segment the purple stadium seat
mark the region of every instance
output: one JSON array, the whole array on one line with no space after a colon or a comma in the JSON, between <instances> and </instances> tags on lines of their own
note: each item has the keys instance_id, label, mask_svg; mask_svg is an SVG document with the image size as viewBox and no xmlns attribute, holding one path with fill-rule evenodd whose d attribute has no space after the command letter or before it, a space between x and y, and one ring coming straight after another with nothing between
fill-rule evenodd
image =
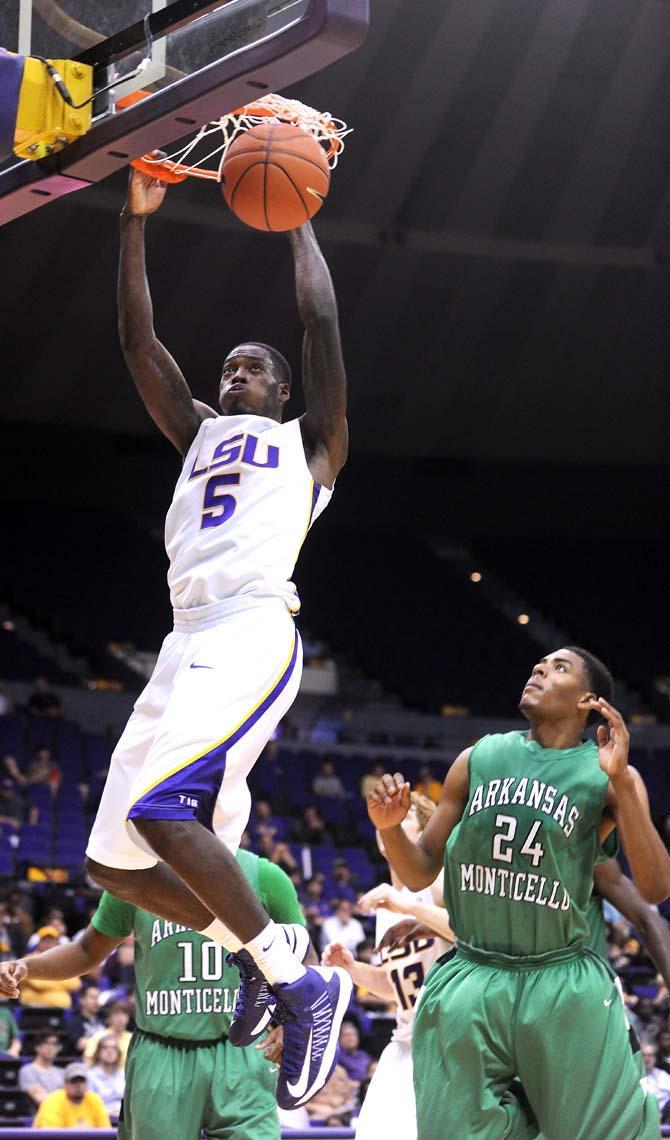
<instances>
[{"instance_id":1,"label":"purple stadium seat","mask_svg":"<svg viewBox=\"0 0 670 1140\"><path fill-rule=\"evenodd\" d=\"M30 752L41 745L46 745L56 753L58 729L60 723L58 718L43 716L29 716L28 721L28 747Z\"/></svg>"},{"instance_id":2,"label":"purple stadium seat","mask_svg":"<svg viewBox=\"0 0 670 1140\"><path fill-rule=\"evenodd\" d=\"M23 756L25 737L24 724L21 717L17 714L8 714L0 718L0 754L9 753L15 756L20 763Z\"/></svg>"}]
</instances>

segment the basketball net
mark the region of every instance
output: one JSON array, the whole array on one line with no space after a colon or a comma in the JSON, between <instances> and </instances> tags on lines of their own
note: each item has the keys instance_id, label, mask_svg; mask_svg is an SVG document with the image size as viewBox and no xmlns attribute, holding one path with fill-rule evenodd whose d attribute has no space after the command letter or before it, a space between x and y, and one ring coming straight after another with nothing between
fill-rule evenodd
<instances>
[{"instance_id":1,"label":"basketball net","mask_svg":"<svg viewBox=\"0 0 670 1140\"><path fill-rule=\"evenodd\" d=\"M229 147L241 133L263 123L293 123L311 135L323 146L330 168L334 169L344 146L344 137L352 131L343 121L335 118L327 112L320 112L296 100L291 100L275 94L269 94L203 126L192 140L170 154L158 159L148 154L132 161L132 165L146 174L165 182L179 182L190 176L221 181L221 172ZM217 145L199 158L196 153L209 147L216 136ZM219 155L217 168L203 166Z\"/></svg>"}]
</instances>

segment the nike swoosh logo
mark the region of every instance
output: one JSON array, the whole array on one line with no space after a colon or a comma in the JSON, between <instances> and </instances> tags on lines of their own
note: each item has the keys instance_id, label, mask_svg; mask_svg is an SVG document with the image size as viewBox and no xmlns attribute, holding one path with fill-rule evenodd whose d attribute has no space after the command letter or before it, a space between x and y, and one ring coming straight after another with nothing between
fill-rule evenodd
<instances>
[{"instance_id":1,"label":"nike swoosh logo","mask_svg":"<svg viewBox=\"0 0 670 1140\"><path fill-rule=\"evenodd\" d=\"M610 1000L604 1000L603 1002L604 1006L609 1007L611 1004L613 1000L613 998L608 999Z\"/></svg>"},{"instance_id":2,"label":"nike swoosh logo","mask_svg":"<svg viewBox=\"0 0 670 1140\"><path fill-rule=\"evenodd\" d=\"M257 1025L251 1030L251 1036L253 1037L261 1033L271 1020L275 1007L273 1006L272 1010L266 1009Z\"/></svg>"},{"instance_id":3,"label":"nike swoosh logo","mask_svg":"<svg viewBox=\"0 0 670 1140\"><path fill-rule=\"evenodd\" d=\"M191 664L190 667L192 669L206 669L210 670L214 668L213 667L205 665Z\"/></svg>"},{"instance_id":4,"label":"nike swoosh logo","mask_svg":"<svg viewBox=\"0 0 670 1140\"><path fill-rule=\"evenodd\" d=\"M309 1039L307 1045L304 1063L300 1076L296 1084L294 1085L287 1081L287 1088L291 1096L299 1100L305 1093L308 1086L312 1049L313 1029L310 1029Z\"/></svg>"}]
</instances>

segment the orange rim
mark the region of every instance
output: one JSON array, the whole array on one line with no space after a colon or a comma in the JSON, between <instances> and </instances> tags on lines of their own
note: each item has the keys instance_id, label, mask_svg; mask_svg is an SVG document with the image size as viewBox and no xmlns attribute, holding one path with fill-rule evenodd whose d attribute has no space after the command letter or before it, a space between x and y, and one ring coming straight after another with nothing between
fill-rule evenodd
<instances>
[{"instance_id":1,"label":"orange rim","mask_svg":"<svg viewBox=\"0 0 670 1140\"><path fill-rule=\"evenodd\" d=\"M190 176L219 181L219 170L192 166L167 159L162 162L157 162L146 155L131 161L132 166L148 176L170 184L180 183ZM230 115L248 115L258 117L276 117L277 111L261 103L250 103L236 109ZM343 148L343 142L334 134L329 141L325 152L328 159L337 155ZM295 125L300 126L300 121L296 118Z\"/></svg>"},{"instance_id":2,"label":"orange rim","mask_svg":"<svg viewBox=\"0 0 670 1140\"><path fill-rule=\"evenodd\" d=\"M144 174L150 177L169 184L174 184L182 182L190 175L188 170L179 169L179 165L169 161L161 162L151 161L144 156L133 160L130 165Z\"/></svg>"}]
</instances>

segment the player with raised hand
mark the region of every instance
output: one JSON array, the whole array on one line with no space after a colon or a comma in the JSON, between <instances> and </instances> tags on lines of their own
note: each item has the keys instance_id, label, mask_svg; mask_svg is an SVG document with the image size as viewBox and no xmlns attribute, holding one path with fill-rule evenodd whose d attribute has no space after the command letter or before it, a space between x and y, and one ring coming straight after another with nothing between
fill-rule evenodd
<instances>
[{"instance_id":1,"label":"player with raised hand","mask_svg":"<svg viewBox=\"0 0 670 1140\"><path fill-rule=\"evenodd\" d=\"M274 1011L286 1021L278 1100L286 1109L305 1102L325 1083L335 1063L338 1031L351 993L351 980L343 970L303 966L306 938L302 927L275 925L250 889L233 856L249 814L248 773L298 691L303 657L294 619L300 605L291 577L305 534L327 504L347 454L346 387L335 296L328 269L309 223L290 233L298 309L304 327L302 373L306 413L283 423L283 412L291 392L291 369L279 351L255 339L236 343L224 359L218 394L220 411L194 398L178 365L156 335L145 263L144 234L147 220L164 202L165 185L138 170L132 170L122 218L118 293L120 338L126 362L149 414L184 459L165 526L174 628L165 640L154 671L113 754L109 774L87 850L88 873L114 895L149 912L193 928L234 952L243 979L229 1038L236 1045L250 1044L263 1031Z\"/></svg>"},{"instance_id":2,"label":"player with raised hand","mask_svg":"<svg viewBox=\"0 0 670 1140\"><path fill-rule=\"evenodd\" d=\"M509 1088L517 1074L545 1140L657 1140L660 1134L656 1104L640 1083L644 1074L639 1055L632 1051L620 992L608 966L585 947L588 930L585 915L592 889L594 864L607 858L601 843L616 826L638 888L646 902L657 902L670 895L670 858L653 826L644 783L628 762L628 735L623 719L611 704L612 678L603 664L580 647L568 647L546 655L533 669L518 706L529 723L529 731L487 736L461 754L447 773L439 806L416 843L410 842L401 825L409 808L409 786L400 773L384 775L368 798L369 817L382 834L389 861L404 883L417 891L432 882L444 862L445 903L459 944L430 974L415 1020L413 1054L420 1140L440 1140L447 1132L485 1139L537 1137L537 1125ZM583 738L587 722L602 718L597 744Z\"/></svg>"},{"instance_id":3,"label":"player with raised hand","mask_svg":"<svg viewBox=\"0 0 670 1140\"><path fill-rule=\"evenodd\" d=\"M361 986L380 998L396 1003L396 1024L391 1041L383 1051L367 1092L356 1127L356 1140L416 1140L417 1133L411 1052L412 1029L417 998L428 972L438 957L453 940L448 915L442 903L442 876L423 891L413 892L406 888L391 867L391 884L381 884L359 898L358 907L365 912L376 912L376 941L381 960L381 965L358 962L350 951L340 943L332 943L324 947L322 964L342 967L348 971L355 985ZM409 840L417 840L435 810L435 803L414 791L410 796L410 807L401 825ZM387 948L385 941L390 931L405 919L425 924L423 934L405 942L402 947ZM378 831L377 838L381 853L385 855L383 839Z\"/></svg>"}]
</instances>

